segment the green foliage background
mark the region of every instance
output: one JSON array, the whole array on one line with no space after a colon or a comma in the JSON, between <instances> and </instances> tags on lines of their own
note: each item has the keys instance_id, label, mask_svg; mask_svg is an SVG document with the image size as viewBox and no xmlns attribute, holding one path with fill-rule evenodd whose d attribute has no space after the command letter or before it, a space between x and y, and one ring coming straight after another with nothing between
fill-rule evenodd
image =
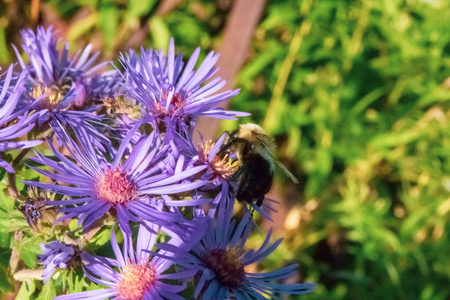
<instances>
[{"instance_id":1,"label":"green foliage background","mask_svg":"<svg viewBox=\"0 0 450 300\"><path fill-rule=\"evenodd\" d=\"M304 1L285 0L267 2L251 43L250 56L240 72L235 84L243 90L231 103L231 109L251 112L253 117L241 119L242 123L251 121L261 124L278 142L280 159L302 182L294 187L280 172L277 185L284 195L283 205L287 211L286 221L277 226L276 236L286 237L280 248L260 268L274 268L293 262L300 263L300 279L320 283L317 291L300 299L448 299L450 292L450 237L449 233L450 199L450 2L443 0L406 0ZM127 42L137 33L144 34L143 46L166 49L170 36L174 37L178 49L189 55L198 45L202 47L203 55L220 44L224 26L230 13L231 1L183 1L171 12L157 17L158 1L121 0L99 1L78 0L74 1L50 0L41 2L39 23L60 25L74 50L90 41L109 59L117 58L118 51L126 51ZM13 61L14 57L10 43L20 44L18 29L36 26L30 15L30 2L6 2L0 4L0 64L5 65ZM0 233L0 278L6 278L9 255L10 233ZM236 122L224 122L222 128L229 130L236 127ZM260 243L264 235L255 234L250 243ZM6 291L10 284L0 280L0 290ZM4 205L11 205L6 198L1 200Z\"/></svg>"}]
</instances>

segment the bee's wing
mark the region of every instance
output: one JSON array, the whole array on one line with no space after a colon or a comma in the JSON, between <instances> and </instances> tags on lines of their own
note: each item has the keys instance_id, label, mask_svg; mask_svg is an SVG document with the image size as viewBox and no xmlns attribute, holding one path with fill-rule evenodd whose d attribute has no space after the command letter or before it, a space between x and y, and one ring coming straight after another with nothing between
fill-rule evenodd
<instances>
[{"instance_id":1,"label":"bee's wing","mask_svg":"<svg viewBox=\"0 0 450 300\"><path fill-rule=\"evenodd\" d=\"M273 156L273 154L268 151L268 152L272 158L277 164L284 172L295 184L299 184L299 182L297 178L279 161Z\"/></svg>"}]
</instances>

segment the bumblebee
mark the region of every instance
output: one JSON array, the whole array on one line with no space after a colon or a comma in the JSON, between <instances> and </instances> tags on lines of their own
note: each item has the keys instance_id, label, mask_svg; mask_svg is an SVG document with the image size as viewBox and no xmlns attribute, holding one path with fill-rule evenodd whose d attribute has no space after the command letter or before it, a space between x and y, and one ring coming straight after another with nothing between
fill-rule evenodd
<instances>
[{"instance_id":1,"label":"bumblebee","mask_svg":"<svg viewBox=\"0 0 450 300\"><path fill-rule=\"evenodd\" d=\"M237 159L240 163L240 166L231 179L237 183L236 199L241 202L245 202L251 204L255 203L260 208L266 195L270 190L272 186L275 165L277 164L293 182L298 184L298 181L293 174L286 169L279 161L274 158L275 145L271 137L267 135L261 127L257 124L247 123L249 124L240 125L238 129L234 131L230 134L227 142L223 145L218 154L222 157L226 156Z\"/></svg>"}]
</instances>

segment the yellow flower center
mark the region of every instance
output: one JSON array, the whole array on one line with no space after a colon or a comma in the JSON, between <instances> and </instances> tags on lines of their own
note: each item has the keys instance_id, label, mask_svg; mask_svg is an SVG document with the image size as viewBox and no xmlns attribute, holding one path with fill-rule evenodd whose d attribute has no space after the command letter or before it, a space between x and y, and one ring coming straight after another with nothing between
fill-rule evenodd
<instances>
[{"instance_id":1,"label":"yellow flower center","mask_svg":"<svg viewBox=\"0 0 450 300\"><path fill-rule=\"evenodd\" d=\"M34 98L36 99L40 97L45 95L45 96L42 100L42 106L47 109L51 110L55 109L62 100L62 94L54 88L44 87L44 89L39 85L31 91L30 95Z\"/></svg>"},{"instance_id":2,"label":"yellow flower center","mask_svg":"<svg viewBox=\"0 0 450 300\"><path fill-rule=\"evenodd\" d=\"M229 158L228 154L225 154L224 157L220 157L217 155L213 158L211 162L209 162L210 166L214 171L215 174L222 177L222 178L226 179L230 177L239 169L240 165L239 160ZM210 140L204 142L200 144L198 148L199 154L199 160L203 163L208 163L208 157L210 152L215 144Z\"/></svg>"}]
</instances>

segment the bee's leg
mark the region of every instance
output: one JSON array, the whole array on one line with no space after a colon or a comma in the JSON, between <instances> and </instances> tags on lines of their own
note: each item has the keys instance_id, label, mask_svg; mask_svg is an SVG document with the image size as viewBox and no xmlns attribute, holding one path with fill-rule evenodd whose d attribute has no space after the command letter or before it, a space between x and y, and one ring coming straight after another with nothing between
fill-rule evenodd
<instances>
[{"instance_id":1,"label":"bee's leg","mask_svg":"<svg viewBox=\"0 0 450 300\"><path fill-rule=\"evenodd\" d=\"M224 131L224 132L227 136L226 140L225 145L223 145L217 154L220 156L224 151L230 147L232 143L230 142L232 138L232 133L233 135L234 131L231 133L227 131Z\"/></svg>"},{"instance_id":2,"label":"bee's leg","mask_svg":"<svg viewBox=\"0 0 450 300\"><path fill-rule=\"evenodd\" d=\"M255 210L250 204L249 206L251 209L250 213L250 217L253 221L253 215Z\"/></svg>"},{"instance_id":3,"label":"bee's leg","mask_svg":"<svg viewBox=\"0 0 450 300\"><path fill-rule=\"evenodd\" d=\"M227 131L222 132L225 133L228 137L229 138L230 138L232 133L231 133Z\"/></svg>"}]
</instances>

